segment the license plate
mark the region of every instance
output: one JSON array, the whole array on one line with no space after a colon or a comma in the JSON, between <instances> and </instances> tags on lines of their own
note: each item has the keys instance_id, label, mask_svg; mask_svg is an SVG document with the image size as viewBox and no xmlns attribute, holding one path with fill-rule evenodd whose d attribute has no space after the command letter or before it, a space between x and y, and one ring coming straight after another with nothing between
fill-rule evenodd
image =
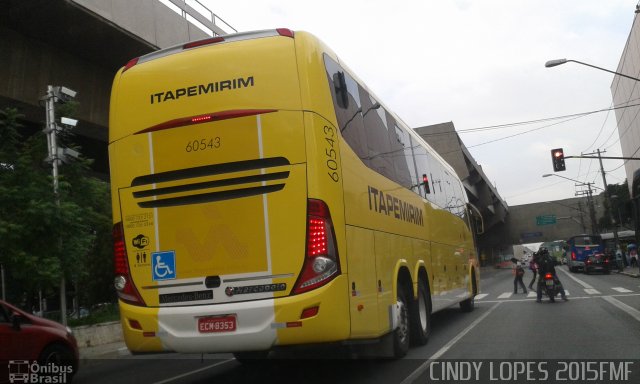
<instances>
[{"instance_id":1,"label":"license plate","mask_svg":"<svg viewBox=\"0 0 640 384\"><path fill-rule=\"evenodd\" d=\"M222 316L199 318L198 321L198 331L201 333L211 333L232 332L236 330L236 317L233 315L229 315L227 316Z\"/></svg>"},{"instance_id":2,"label":"license plate","mask_svg":"<svg viewBox=\"0 0 640 384\"><path fill-rule=\"evenodd\" d=\"M544 282L547 284L545 285L549 286L553 286L554 283L553 280L548 280Z\"/></svg>"}]
</instances>

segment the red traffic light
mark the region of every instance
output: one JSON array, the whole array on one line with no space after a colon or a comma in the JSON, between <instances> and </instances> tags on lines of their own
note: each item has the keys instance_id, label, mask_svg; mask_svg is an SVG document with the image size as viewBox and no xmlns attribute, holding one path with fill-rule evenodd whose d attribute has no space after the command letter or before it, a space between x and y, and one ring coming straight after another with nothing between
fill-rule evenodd
<instances>
[{"instance_id":1,"label":"red traffic light","mask_svg":"<svg viewBox=\"0 0 640 384\"><path fill-rule=\"evenodd\" d=\"M425 191L425 194L430 194L430 190L429 181L427 174L423 174L422 177L422 183L424 187Z\"/></svg>"},{"instance_id":2,"label":"red traffic light","mask_svg":"<svg viewBox=\"0 0 640 384\"><path fill-rule=\"evenodd\" d=\"M564 153L562 148L558 148L556 149L552 149L551 152L552 157L552 161L554 172L562 171L566 170L566 168L564 158Z\"/></svg>"}]
</instances>

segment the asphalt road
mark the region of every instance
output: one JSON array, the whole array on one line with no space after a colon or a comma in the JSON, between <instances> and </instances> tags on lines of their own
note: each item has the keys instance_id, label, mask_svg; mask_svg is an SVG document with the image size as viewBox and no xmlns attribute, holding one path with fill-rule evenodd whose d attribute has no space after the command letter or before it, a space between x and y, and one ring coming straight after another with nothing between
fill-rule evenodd
<instances>
[{"instance_id":1,"label":"asphalt road","mask_svg":"<svg viewBox=\"0 0 640 384\"><path fill-rule=\"evenodd\" d=\"M73 382L80 383L303 383L313 382L332 383L411 383L476 381L479 377L489 382L518 382L529 381L564 382L587 381L593 377L598 382L609 382L611 371L620 382L639 382L640 372L640 279L613 273L609 275L589 275L570 273L562 266L558 271L570 301L550 303L545 297L542 303L535 303L535 293L513 295L513 278L510 270L486 270L481 277L481 294L476 301L476 309L470 313L462 313L456 306L433 316L433 332L426 346L412 348L407 356L400 360L363 360L335 359L336 354L329 351L319 358L270 360L258 364L242 365L230 355L179 355L175 354L126 356L115 359L93 360L84 365ZM527 285L532 276L528 270L523 279ZM635 361L625 363L616 359ZM601 365L603 358L608 365Z\"/></svg>"}]
</instances>

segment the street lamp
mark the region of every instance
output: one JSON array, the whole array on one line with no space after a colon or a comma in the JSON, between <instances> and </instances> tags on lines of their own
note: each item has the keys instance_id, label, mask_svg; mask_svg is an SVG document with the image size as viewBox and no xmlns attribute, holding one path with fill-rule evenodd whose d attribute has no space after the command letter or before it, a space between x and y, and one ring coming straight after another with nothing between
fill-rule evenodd
<instances>
[{"instance_id":1,"label":"street lamp","mask_svg":"<svg viewBox=\"0 0 640 384\"><path fill-rule=\"evenodd\" d=\"M573 62L597 69L617 75L623 77L636 81L640 81L640 79L617 72L575 60L561 59L556 59L554 60L550 60L545 63L546 68L552 67L564 64L568 62ZM613 229L616 251L620 245L617 228L615 225ZM602 158L600 158L600 162L602 173L604 187L607 188L606 179L604 169L602 165ZM608 191L605 188L604 192L606 203L611 206L610 196ZM615 218L612 211L611 216L612 222L615 222ZM600 155L600 151L598 149L598 155Z\"/></svg>"},{"instance_id":2,"label":"street lamp","mask_svg":"<svg viewBox=\"0 0 640 384\"><path fill-rule=\"evenodd\" d=\"M564 64L568 62L572 62L580 64L597 69L611 73L617 75L636 81L640 81L640 79L620 73L603 68L593 65L585 63L580 61L567 59L556 59L554 60L550 60L545 63L545 67L549 68L552 67Z\"/></svg>"}]
</instances>

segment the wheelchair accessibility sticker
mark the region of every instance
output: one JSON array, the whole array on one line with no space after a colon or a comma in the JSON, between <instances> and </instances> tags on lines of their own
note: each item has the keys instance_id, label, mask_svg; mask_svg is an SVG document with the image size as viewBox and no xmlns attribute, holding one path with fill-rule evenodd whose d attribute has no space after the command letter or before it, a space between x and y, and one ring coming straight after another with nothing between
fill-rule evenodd
<instances>
[{"instance_id":1,"label":"wheelchair accessibility sticker","mask_svg":"<svg viewBox=\"0 0 640 384\"><path fill-rule=\"evenodd\" d=\"M152 279L156 281L176 279L175 251L165 251L161 252L154 252L151 254L152 270Z\"/></svg>"}]
</instances>

